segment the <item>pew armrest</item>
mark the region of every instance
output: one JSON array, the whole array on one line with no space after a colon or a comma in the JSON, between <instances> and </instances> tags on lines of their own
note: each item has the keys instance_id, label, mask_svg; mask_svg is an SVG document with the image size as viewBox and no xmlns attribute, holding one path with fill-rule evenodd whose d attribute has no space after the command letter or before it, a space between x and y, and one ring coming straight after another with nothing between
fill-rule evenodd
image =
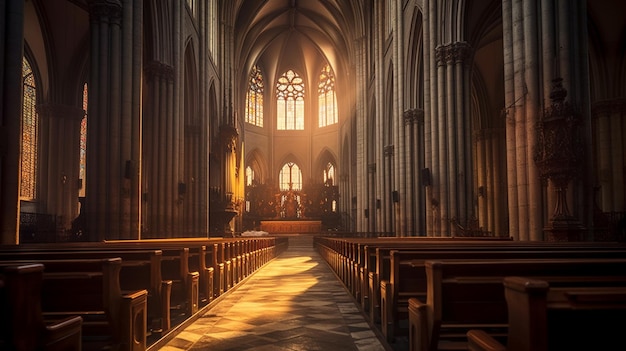
<instances>
[{"instance_id":1,"label":"pew armrest","mask_svg":"<svg viewBox=\"0 0 626 351\"><path fill-rule=\"evenodd\" d=\"M430 329L428 324L429 316L428 306L426 304L415 298L411 298L408 300L409 308L408 306L409 316L409 351L426 351L430 350L430 344L431 340L430 333Z\"/></svg>"},{"instance_id":2,"label":"pew armrest","mask_svg":"<svg viewBox=\"0 0 626 351\"><path fill-rule=\"evenodd\" d=\"M387 280L382 280L380 283L380 294L381 322L381 326L383 334L388 342L393 342L394 338L394 315L395 313L394 308L397 306L394 306L393 294L392 292L393 288L392 284Z\"/></svg>"},{"instance_id":3,"label":"pew armrest","mask_svg":"<svg viewBox=\"0 0 626 351\"><path fill-rule=\"evenodd\" d=\"M44 338L43 342L45 346L45 350L52 351L62 350L75 351L81 351L82 325L83 319L79 316L75 316L73 317L69 317L51 324L45 326Z\"/></svg>"},{"instance_id":4,"label":"pew armrest","mask_svg":"<svg viewBox=\"0 0 626 351\"><path fill-rule=\"evenodd\" d=\"M467 332L468 343L468 347L469 351L506 351L506 347L496 340L483 330L471 330Z\"/></svg>"},{"instance_id":5,"label":"pew armrest","mask_svg":"<svg viewBox=\"0 0 626 351\"><path fill-rule=\"evenodd\" d=\"M123 295L122 299L120 315L121 319L119 324L120 346L120 351L140 351L148 349L146 339L147 335L147 290L140 290L135 292Z\"/></svg>"}]
</instances>

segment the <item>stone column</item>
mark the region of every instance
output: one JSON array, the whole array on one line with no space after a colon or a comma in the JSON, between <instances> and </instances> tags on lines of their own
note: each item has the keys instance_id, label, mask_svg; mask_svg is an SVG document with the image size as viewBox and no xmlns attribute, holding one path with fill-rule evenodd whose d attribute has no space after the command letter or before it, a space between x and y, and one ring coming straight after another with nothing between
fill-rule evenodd
<instances>
[{"instance_id":1,"label":"stone column","mask_svg":"<svg viewBox=\"0 0 626 351\"><path fill-rule=\"evenodd\" d=\"M436 104L432 104L436 93L433 88L435 83L436 72L435 65L435 43L434 39L437 30L436 21L436 1L424 0L423 24L424 32L423 36L424 44L424 123L423 127L424 131L424 171L420 175L420 182L424 184L425 194L425 235L430 236L434 236L434 213L431 208L435 195L433 192L433 188L430 183L430 175L427 184L424 176L427 171L429 176L434 166L435 138L433 120L432 116L436 115Z\"/></svg>"},{"instance_id":2,"label":"stone column","mask_svg":"<svg viewBox=\"0 0 626 351\"><path fill-rule=\"evenodd\" d=\"M395 218L394 217L396 204L392 198L393 185L394 163L395 149L394 145L388 145L383 148L384 156L384 167L383 171L384 175L384 187L381 198L382 200L382 206L384 226L384 232L388 234L395 233Z\"/></svg>"},{"instance_id":3,"label":"stone column","mask_svg":"<svg viewBox=\"0 0 626 351\"><path fill-rule=\"evenodd\" d=\"M24 34L24 0L5 0L0 5L0 159L0 211L0 244L19 244L20 188L21 105L17 102L22 101L22 67Z\"/></svg>"},{"instance_id":4,"label":"stone column","mask_svg":"<svg viewBox=\"0 0 626 351\"><path fill-rule=\"evenodd\" d=\"M171 135L172 131L171 124L171 101L169 97L173 91L170 87L174 78L174 72L171 66L157 62L152 62L144 68L148 83L149 95L148 101L153 101L153 104L147 104L144 113L145 118L143 127L144 141L144 156L146 200L145 208L147 212L148 226L146 235L153 237L164 237L169 234L171 227L171 204L174 199L174 188L171 170L168 170L168 152L168 142L171 142Z\"/></svg>"},{"instance_id":5,"label":"stone column","mask_svg":"<svg viewBox=\"0 0 626 351\"><path fill-rule=\"evenodd\" d=\"M625 175L626 168L624 152L625 147L624 138L626 134L626 125L624 121L626 114L626 99L614 99L595 103L592 109L595 135L594 139L595 143L594 147L597 157L595 175L598 180L599 190L596 203L603 212L621 212L625 211L624 197L626 180Z\"/></svg>"},{"instance_id":6,"label":"stone column","mask_svg":"<svg viewBox=\"0 0 626 351\"><path fill-rule=\"evenodd\" d=\"M122 167L119 157L119 132L121 75L120 66L121 47L119 34L122 8L120 1L90 0L89 4L90 16L91 45L90 57L91 61L91 74L89 84L89 97L90 121L87 138L87 178L98 181L87 181L85 213L86 217L87 233L92 240L101 240L120 237L120 185L122 174Z\"/></svg>"},{"instance_id":7,"label":"stone column","mask_svg":"<svg viewBox=\"0 0 626 351\"><path fill-rule=\"evenodd\" d=\"M367 41L364 36L356 40L356 54L357 58L355 83L357 88L356 93L356 126L355 141L353 144L356 149L356 180L357 184L356 189L357 204L356 221L356 232L374 231L371 224L375 214L374 208L371 205L370 199L373 194L371 178L368 169L368 161L367 146L371 141L366 142L368 133L369 123L367 111L368 104L367 93L367 83L366 71L367 63L366 59ZM366 208L368 212L367 219L365 215Z\"/></svg>"},{"instance_id":8,"label":"stone column","mask_svg":"<svg viewBox=\"0 0 626 351\"><path fill-rule=\"evenodd\" d=\"M368 189L367 193L368 201L367 212L368 210L368 223L367 232L376 232L376 215L377 211L376 206L376 163L372 163L368 165L367 169L368 185Z\"/></svg>"},{"instance_id":9,"label":"stone column","mask_svg":"<svg viewBox=\"0 0 626 351\"><path fill-rule=\"evenodd\" d=\"M438 113L431 115L433 119L432 125L436 124L437 128L431 130L438 141L433 152L433 164L439 164L433 171L433 199L440 217L434 220L440 222L439 227L441 231L438 235L445 236L456 235L457 225L466 226L469 219L472 189L471 175L472 173L470 148L470 134L466 131L471 128L468 114L469 96L468 72L472 49L466 42L457 42L452 44L438 46L435 51L437 67L437 83L436 81Z\"/></svg>"}]
</instances>

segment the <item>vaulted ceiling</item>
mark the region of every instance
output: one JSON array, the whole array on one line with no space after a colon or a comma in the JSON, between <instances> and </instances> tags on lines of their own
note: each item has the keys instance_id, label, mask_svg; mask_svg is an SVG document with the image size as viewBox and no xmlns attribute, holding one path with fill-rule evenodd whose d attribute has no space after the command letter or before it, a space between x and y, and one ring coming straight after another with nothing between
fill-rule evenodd
<instances>
[{"instance_id":1,"label":"vaulted ceiling","mask_svg":"<svg viewBox=\"0 0 626 351\"><path fill-rule=\"evenodd\" d=\"M234 12L235 48L236 58L240 72L249 72L252 65L260 63L271 77L289 68L295 68L305 75L316 75L320 66L327 61L338 75L347 69L355 38L360 37L355 33L362 33L360 14L360 1L337 0L238 0Z\"/></svg>"}]
</instances>

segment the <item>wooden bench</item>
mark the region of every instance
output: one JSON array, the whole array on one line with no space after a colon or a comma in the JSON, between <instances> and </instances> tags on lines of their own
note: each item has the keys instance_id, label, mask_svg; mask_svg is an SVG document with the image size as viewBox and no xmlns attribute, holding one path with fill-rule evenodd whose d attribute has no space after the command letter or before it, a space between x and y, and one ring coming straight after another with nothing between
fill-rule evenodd
<instances>
[{"instance_id":1,"label":"wooden bench","mask_svg":"<svg viewBox=\"0 0 626 351\"><path fill-rule=\"evenodd\" d=\"M508 347L482 330L471 330L467 333L469 349L473 351L543 351L560 349L567 350L626 350L626 338L623 333L626 328L626 288L610 286L581 287L576 284L565 286L561 281L558 287L551 287L547 281L532 279L525 277L505 277L504 282L506 299L508 308Z\"/></svg>"},{"instance_id":2,"label":"wooden bench","mask_svg":"<svg viewBox=\"0 0 626 351\"><path fill-rule=\"evenodd\" d=\"M56 351L81 351L81 342L82 320L81 316L68 316L60 320L45 322L41 308L41 297L44 268L42 264L11 264L0 266L0 350L29 351L33 350Z\"/></svg>"},{"instance_id":3,"label":"wooden bench","mask_svg":"<svg viewBox=\"0 0 626 351\"><path fill-rule=\"evenodd\" d=\"M364 248L372 258L371 258L364 269L363 276L367 274L367 283L361 282L364 290L368 295L362 300L367 302L370 320L376 323L381 323L380 292L380 281L385 280L390 280L391 268L391 251L426 250L430 252L443 251L459 251L463 252L474 251L517 251L521 250L542 251L613 251L618 250L626 252L626 246L613 246L602 243L591 245L587 243L573 243L561 246L553 243L494 241L445 241L438 242L430 240L417 244L399 246L386 243L382 245L370 246ZM375 255L371 256L371 251L375 251ZM373 262L374 267L369 269Z\"/></svg>"},{"instance_id":4,"label":"wooden bench","mask_svg":"<svg viewBox=\"0 0 626 351\"><path fill-rule=\"evenodd\" d=\"M146 349L147 290L123 292L120 287L120 271L122 262L120 258L110 258L108 259L92 259L40 260L36 262L44 266L40 300L42 313L44 320L60 320L75 316L82 316L82 349L86 350L110 347L126 351L140 351ZM3 264L14 264L19 262L3 262Z\"/></svg>"},{"instance_id":5,"label":"wooden bench","mask_svg":"<svg viewBox=\"0 0 626 351\"><path fill-rule=\"evenodd\" d=\"M560 281L569 284L574 280L585 286L604 286L608 284L615 286L626 286L626 259L506 259L478 261L464 260L426 261L427 290L426 302L413 298L409 299L409 337L411 350L426 350L449 349L457 347L466 347L466 332L471 329L482 329L496 336L506 336L508 323L506 302L502 283L505 276L514 275L526 275L534 278L546 280L557 287Z\"/></svg>"},{"instance_id":6,"label":"wooden bench","mask_svg":"<svg viewBox=\"0 0 626 351\"><path fill-rule=\"evenodd\" d=\"M121 270L119 274L121 290L148 290L148 316L147 333L163 333L171 329L171 321L170 314L172 282L164 279L162 272L162 250L146 250L134 249L124 250L117 248L111 248L111 250L95 249L84 249L77 247L72 247L71 249L59 250L59 247L54 246L45 250L43 249L28 250L22 247L18 250L0 253L0 262L9 260L25 262L29 261L42 262L63 261L69 259L77 260L92 259L122 258ZM53 268L49 266L48 270Z\"/></svg>"},{"instance_id":7,"label":"wooden bench","mask_svg":"<svg viewBox=\"0 0 626 351\"><path fill-rule=\"evenodd\" d=\"M389 280L383 279L380 284L381 308L381 329L389 342L393 342L395 336L408 336L408 298L416 298L426 302L427 283L425 265L426 260L465 259L495 260L504 259L542 259L566 258L570 259L577 258L626 258L626 250L589 250L585 249L575 250L528 250L523 248L518 250L465 250L461 249L440 251L428 250L391 250L390 255L391 266Z\"/></svg>"}]
</instances>

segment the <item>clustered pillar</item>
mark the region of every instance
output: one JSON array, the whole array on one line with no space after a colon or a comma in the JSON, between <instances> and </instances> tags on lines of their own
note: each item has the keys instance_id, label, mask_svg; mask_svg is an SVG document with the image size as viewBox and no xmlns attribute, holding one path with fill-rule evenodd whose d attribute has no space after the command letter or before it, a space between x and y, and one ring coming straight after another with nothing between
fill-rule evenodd
<instances>
[{"instance_id":1,"label":"clustered pillar","mask_svg":"<svg viewBox=\"0 0 626 351\"><path fill-rule=\"evenodd\" d=\"M426 88L432 96L432 100L425 108L426 117L429 121L424 132L432 137L425 146L427 150L425 163L431 177L431 182L427 201L431 206L427 230L435 236L446 236L457 235L459 226L466 226L473 213L472 199L473 197L471 159L471 129L469 117L469 66L472 56L472 48L466 42L457 42L437 46L434 51L435 55L430 55L431 78Z\"/></svg>"},{"instance_id":2,"label":"clustered pillar","mask_svg":"<svg viewBox=\"0 0 626 351\"><path fill-rule=\"evenodd\" d=\"M582 87L588 86L586 35L586 24L585 1L575 2L551 0L543 0L539 2L516 0L502 0L505 98L506 135L509 224L510 235L519 240L544 240L545 217L556 201L554 193L542 182L537 166L533 161L533 154L536 147L536 129L539 118L550 103L551 81L558 77L563 78L563 86L569 93L569 103L583 116L584 130L591 131L589 115L589 92ZM590 178L586 170L579 186L569 190L575 196L569 196L576 213L591 213ZM591 136L589 132L583 136L585 153L584 164L588 163L591 156Z\"/></svg>"},{"instance_id":3,"label":"clustered pillar","mask_svg":"<svg viewBox=\"0 0 626 351\"><path fill-rule=\"evenodd\" d=\"M22 57L24 41L24 0L7 0L0 3L0 74L3 78L0 87L0 141L0 180L2 192L0 199L0 210L2 214L0 218L0 244L19 244L19 239L18 227L20 211L19 193L20 185L21 106L15 101L21 101L22 69Z\"/></svg>"},{"instance_id":4,"label":"clustered pillar","mask_svg":"<svg viewBox=\"0 0 626 351\"><path fill-rule=\"evenodd\" d=\"M140 203L141 119L141 36L136 33L142 32L142 2L137 0L89 0L90 22L90 75L88 84L89 92L89 124L87 134L87 178L85 214L88 236L92 240L140 238ZM99 179L92 182L88 179Z\"/></svg>"}]
</instances>

